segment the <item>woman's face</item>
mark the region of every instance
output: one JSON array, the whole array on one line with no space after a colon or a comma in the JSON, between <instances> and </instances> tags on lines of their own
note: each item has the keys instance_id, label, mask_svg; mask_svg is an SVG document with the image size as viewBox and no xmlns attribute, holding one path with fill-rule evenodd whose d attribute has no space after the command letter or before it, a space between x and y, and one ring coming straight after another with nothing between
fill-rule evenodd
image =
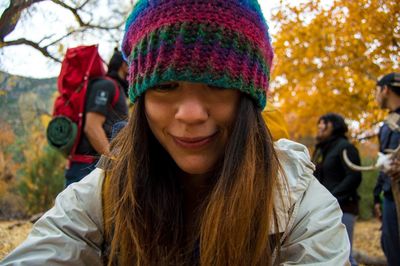
<instances>
[{"instance_id":1,"label":"woman's face","mask_svg":"<svg viewBox=\"0 0 400 266\"><path fill-rule=\"evenodd\" d=\"M186 82L167 82L148 90L145 95L145 110L148 122L151 130L160 143L166 150L181 169L188 174L193 175L202 175L211 172L214 168L218 160L224 155L225 149L231 130L235 118L240 96L240 92L236 90L211 87L205 84Z\"/></svg>"},{"instance_id":2,"label":"woman's face","mask_svg":"<svg viewBox=\"0 0 400 266\"><path fill-rule=\"evenodd\" d=\"M380 108L383 109L388 108L388 99L387 95L388 93L388 89L386 86L382 87L380 86L376 86L375 94L375 98Z\"/></svg>"},{"instance_id":3,"label":"woman's face","mask_svg":"<svg viewBox=\"0 0 400 266\"><path fill-rule=\"evenodd\" d=\"M333 130L333 126L331 122L329 121L325 121L322 119L318 122L317 140L320 140L318 141L324 140L328 138L332 135Z\"/></svg>"}]
</instances>

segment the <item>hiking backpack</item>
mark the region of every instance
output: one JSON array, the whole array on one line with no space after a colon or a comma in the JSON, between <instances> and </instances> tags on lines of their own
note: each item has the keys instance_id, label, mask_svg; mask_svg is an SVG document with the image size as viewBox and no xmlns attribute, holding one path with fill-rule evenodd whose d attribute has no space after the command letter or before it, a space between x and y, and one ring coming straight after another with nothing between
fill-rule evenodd
<instances>
[{"instance_id":1,"label":"hiking backpack","mask_svg":"<svg viewBox=\"0 0 400 266\"><path fill-rule=\"evenodd\" d=\"M61 70L57 82L58 90L60 94L54 102L53 117L48 126L46 134L50 145L58 150L72 162L91 163L96 160L93 156L77 154L75 153L83 132L83 124L85 104L89 81L93 79L107 79L113 82L115 87L114 97L111 105L114 106L118 100L119 96L119 88L116 82L106 76L105 64L99 54L97 44L90 46L80 46L68 49L62 63Z\"/></svg>"}]
</instances>

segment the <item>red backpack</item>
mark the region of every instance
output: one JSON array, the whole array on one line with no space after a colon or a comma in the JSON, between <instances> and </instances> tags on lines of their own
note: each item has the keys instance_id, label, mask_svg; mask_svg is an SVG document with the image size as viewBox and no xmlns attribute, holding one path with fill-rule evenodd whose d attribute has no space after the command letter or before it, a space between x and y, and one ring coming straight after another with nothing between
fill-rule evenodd
<instances>
[{"instance_id":1,"label":"red backpack","mask_svg":"<svg viewBox=\"0 0 400 266\"><path fill-rule=\"evenodd\" d=\"M58 77L57 86L60 94L54 102L53 118L50 122L47 128L47 138L50 145L58 150L66 156L72 162L92 163L96 159L92 156L76 154L76 150L83 132L83 122L86 97L89 81L96 78L107 79L113 82L115 86L115 91L112 106L114 106L118 100L119 96L119 88L116 82L106 76L105 64L99 54L97 45L90 46L80 46L68 49L62 63L61 71Z\"/></svg>"}]
</instances>

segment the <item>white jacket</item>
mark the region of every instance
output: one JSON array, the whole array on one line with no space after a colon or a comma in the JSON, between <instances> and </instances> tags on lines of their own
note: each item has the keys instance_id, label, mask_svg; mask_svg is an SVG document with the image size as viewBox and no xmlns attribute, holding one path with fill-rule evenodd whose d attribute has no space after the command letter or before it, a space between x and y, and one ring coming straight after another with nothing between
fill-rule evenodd
<instances>
[{"instance_id":1,"label":"white jacket","mask_svg":"<svg viewBox=\"0 0 400 266\"><path fill-rule=\"evenodd\" d=\"M336 266L347 265L350 251L350 246L344 225L341 223L342 213L336 200L312 175L314 167L310 161L308 152L305 146L291 141L280 139L275 145L278 156L287 177L290 190L286 198L287 202L278 208L278 214L280 218L279 230L283 233L281 255L282 261L276 262L276 265L313 265ZM97 168L80 182L71 185L58 195L54 207L47 212L34 226L28 238L2 261L0 265L102 265L101 254L101 248L103 240L103 216L101 200L101 192L104 176L104 171Z\"/></svg>"}]
</instances>

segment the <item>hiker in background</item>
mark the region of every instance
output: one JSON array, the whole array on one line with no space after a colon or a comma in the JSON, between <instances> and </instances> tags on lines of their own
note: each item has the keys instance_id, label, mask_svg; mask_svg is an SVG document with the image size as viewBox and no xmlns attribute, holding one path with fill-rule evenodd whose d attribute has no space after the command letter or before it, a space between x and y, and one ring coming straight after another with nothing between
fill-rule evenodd
<instances>
[{"instance_id":1,"label":"hiker in background","mask_svg":"<svg viewBox=\"0 0 400 266\"><path fill-rule=\"evenodd\" d=\"M316 166L314 174L317 179L327 188L338 201L343 213L342 221L346 227L350 242L352 244L354 224L359 211L359 197L357 190L361 182L361 173L351 170L345 163L343 157L343 151L346 150L351 161L360 164L360 159L358 151L354 145L347 140L346 133L348 130L347 126L342 116L334 113L327 113L319 118L318 123L318 129L316 138L317 142L312 160ZM351 253L350 260L352 266L358 265Z\"/></svg>"},{"instance_id":2,"label":"hiker in background","mask_svg":"<svg viewBox=\"0 0 400 266\"><path fill-rule=\"evenodd\" d=\"M128 64L123 60L122 53L116 49L110 60L108 69L107 76L115 81L116 83L106 79L94 79L89 83L86 97L83 127L83 133L76 150L76 153L93 157L92 163L71 162L68 168L65 172L66 186L70 185L71 183L80 181L83 177L89 174L94 169L100 155L110 155L110 145L109 140L111 137L112 125L127 118L128 114L128 108L126 100L126 93L128 86L127 80L128 70ZM117 88L119 89L119 96L115 104L111 105ZM119 85L116 88L115 84Z\"/></svg>"},{"instance_id":3,"label":"hiker in background","mask_svg":"<svg viewBox=\"0 0 400 266\"><path fill-rule=\"evenodd\" d=\"M111 58L109 62L108 67L107 76L110 77L115 80L118 81L119 85L124 89L124 93L127 98L128 98L128 89L129 85L127 79L128 69L128 65L125 61L122 54L118 49L119 48L115 48L114 53Z\"/></svg>"},{"instance_id":4,"label":"hiker in background","mask_svg":"<svg viewBox=\"0 0 400 266\"><path fill-rule=\"evenodd\" d=\"M376 185L374 189L374 209L376 217L382 221L382 226L381 245L387 259L389 266L400 266L400 246L399 231L396 207L392 191L392 182L396 182L390 177L392 176L381 171L379 173ZM381 78L377 83L375 92L376 99L381 109L389 109L389 111L400 115L400 73L390 73ZM380 152L385 153L385 150L390 149L396 149L400 143L400 132L397 130L392 130L387 123L384 123L379 132L379 146ZM398 162L394 162L394 168L398 166ZM393 177L398 178L398 174L393 173ZM383 193L383 202L381 202L381 193ZM392 172L396 172L395 168ZM397 185L399 184L397 180Z\"/></svg>"},{"instance_id":5,"label":"hiker in background","mask_svg":"<svg viewBox=\"0 0 400 266\"><path fill-rule=\"evenodd\" d=\"M345 265L348 260L350 246L341 218L342 214L336 200L312 175L313 167L306 146L284 139L274 143L261 114L265 106L273 55L267 24L257 1L227 0L169 0L161 1L139 0L127 21L122 47L129 64L130 100L135 103L128 123L112 142L111 158L102 157L97 168L80 182L72 185L58 196L55 206L38 221L27 240L4 260L2 264L59 265L188 265L216 266L317 264L322 265Z\"/></svg>"}]
</instances>

